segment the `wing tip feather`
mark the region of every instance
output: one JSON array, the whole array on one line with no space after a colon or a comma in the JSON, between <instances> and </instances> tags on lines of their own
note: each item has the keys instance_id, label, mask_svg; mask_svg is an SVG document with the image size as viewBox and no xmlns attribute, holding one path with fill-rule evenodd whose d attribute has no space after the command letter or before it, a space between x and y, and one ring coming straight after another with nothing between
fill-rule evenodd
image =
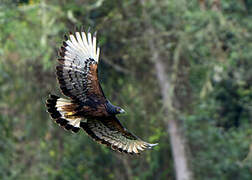
<instances>
[{"instance_id":1,"label":"wing tip feather","mask_svg":"<svg viewBox=\"0 0 252 180\"><path fill-rule=\"evenodd\" d=\"M95 31L92 35L91 30L91 28L89 27L87 32L84 31L82 27L80 31L76 29L74 32L70 31L68 36L66 35L64 36L65 42L64 40L63 42L63 46L66 47L68 46L74 50L76 50L77 53L82 53L83 56L86 57L94 59L98 64L99 58L99 53L97 52L99 47L96 46L97 42L96 44L97 31ZM77 36L77 34L81 34L81 38L82 42L79 42ZM66 54L62 53L64 54L59 54L62 58ZM67 40L71 41L70 45L65 41L69 41Z\"/></svg>"},{"instance_id":2,"label":"wing tip feather","mask_svg":"<svg viewBox=\"0 0 252 180\"><path fill-rule=\"evenodd\" d=\"M149 143L145 142L134 136L134 139L128 138L129 134L122 139L118 138L117 140L116 136L117 137L114 133L110 134L108 128L106 131L105 129L109 126L104 126L105 121L99 122L101 121L92 119L92 121L88 121L84 124L81 125L81 126L91 138L101 144L104 144L109 147L113 150L118 152L127 154L136 155L140 154L144 151L150 149L155 146L159 144L157 143ZM104 131L103 133L99 132L103 129L104 129ZM111 130L114 131L116 130Z\"/></svg>"}]
</instances>

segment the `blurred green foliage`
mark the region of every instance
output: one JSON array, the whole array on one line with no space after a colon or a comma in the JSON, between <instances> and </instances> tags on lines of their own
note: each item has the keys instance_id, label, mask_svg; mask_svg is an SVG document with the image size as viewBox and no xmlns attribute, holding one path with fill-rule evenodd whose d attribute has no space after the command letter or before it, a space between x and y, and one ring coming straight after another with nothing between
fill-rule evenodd
<instances>
[{"instance_id":1,"label":"blurred green foliage","mask_svg":"<svg viewBox=\"0 0 252 180\"><path fill-rule=\"evenodd\" d=\"M180 68L181 74L186 73L184 80L176 89L176 93L180 98L181 122L189 147L190 165L196 179L240 179L247 180L252 179L252 158L248 156L252 137L251 121L252 117L252 24L251 17L252 5L250 1L222 0L220 12L210 9L212 1L206 1L206 10L201 10L199 1L173 0L144 1L145 7L138 1L129 0L125 1L85 0L68 1L64 0L37 0L7 1L1 0L0 5L0 157L0 179L143 179L175 179L174 168L168 134L164 121L162 103L153 65L149 58L151 53L146 43L147 37L143 34L146 29L143 14L143 7L149 15L148 21L157 31L156 38L160 41L160 52L166 57L167 71L176 58L180 58L187 68ZM125 126L147 141L160 143L158 147L139 156L131 156L121 155L95 143L82 132L75 134L66 132L51 121L44 105L49 92L60 94L54 73L56 63L57 51L61 44L63 35L70 30L82 25L98 31L98 40L101 47L100 79L106 95L112 102L126 109L128 115L119 117Z\"/></svg>"}]
</instances>

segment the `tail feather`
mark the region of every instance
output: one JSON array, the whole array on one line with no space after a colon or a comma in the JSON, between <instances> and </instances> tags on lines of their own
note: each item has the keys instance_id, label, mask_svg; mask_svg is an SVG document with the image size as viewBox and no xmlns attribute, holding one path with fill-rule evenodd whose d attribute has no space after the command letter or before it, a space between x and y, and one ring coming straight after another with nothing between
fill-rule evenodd
<instances>
[{"instance_id":1,"label":"tail feather","mask_svg":"<svg viewBox=\"0 0 252 180\"><path fill-rule=\"evenodd\" d=\"M56 123L63 127L67 130L70 130L77 133L80 129L80 124L81 118L77 116L73 115L75 114L75 111L74 111L78 105L73 103L72 101L62 98L59 97L51 94L46 102L47 110L50 114L53 119L54 119Z\"/></svg>"}]
</instances>

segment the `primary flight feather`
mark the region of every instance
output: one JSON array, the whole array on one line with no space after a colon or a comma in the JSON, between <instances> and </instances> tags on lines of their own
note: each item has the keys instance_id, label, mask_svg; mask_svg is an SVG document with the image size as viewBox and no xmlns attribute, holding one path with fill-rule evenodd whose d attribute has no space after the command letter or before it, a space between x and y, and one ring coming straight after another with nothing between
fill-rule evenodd
<instances>
[{"instance_id":1,"label":"primary flight feather","mask_svg":"<svg viewBox=\"0 0 252 180\"><path fill-rule=\"evenodd\" d=\"M71 130L73 132L78 132L81 128L92 138L99 143L104 144L118 151L133 154L148 149L158 144L151 144L143 141L139 138L131 133L125 128L121 124L116 115L125 111L121 108L113 105L106 99L98 79L98 67L100 48L96 46L96 32L93 36L89 31L87 34L84 32L76 32L66 36L62 46L59 51L60 58L58 60L59 64L56 68L57 77L62 93L70 98L70 100L51 95L46 102L47 110L56 123L63 127L67 130Z\"/></svg>"}]
</instances>

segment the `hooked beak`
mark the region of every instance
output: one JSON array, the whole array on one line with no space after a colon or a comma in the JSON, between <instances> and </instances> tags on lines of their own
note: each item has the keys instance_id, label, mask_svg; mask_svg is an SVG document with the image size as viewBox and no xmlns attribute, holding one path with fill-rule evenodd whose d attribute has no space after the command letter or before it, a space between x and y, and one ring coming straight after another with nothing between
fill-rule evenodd
<instances>
[{"instance_id":1,"label":"hooked beak","mask_svg":"<svg viewBox=\"0 0 252 180\"><path fill-rule=\"evenodd\" d=\"M120 112L121 114L126 112L124 111L126 110L121 109Z\"/></svg>"}]
</instances>

